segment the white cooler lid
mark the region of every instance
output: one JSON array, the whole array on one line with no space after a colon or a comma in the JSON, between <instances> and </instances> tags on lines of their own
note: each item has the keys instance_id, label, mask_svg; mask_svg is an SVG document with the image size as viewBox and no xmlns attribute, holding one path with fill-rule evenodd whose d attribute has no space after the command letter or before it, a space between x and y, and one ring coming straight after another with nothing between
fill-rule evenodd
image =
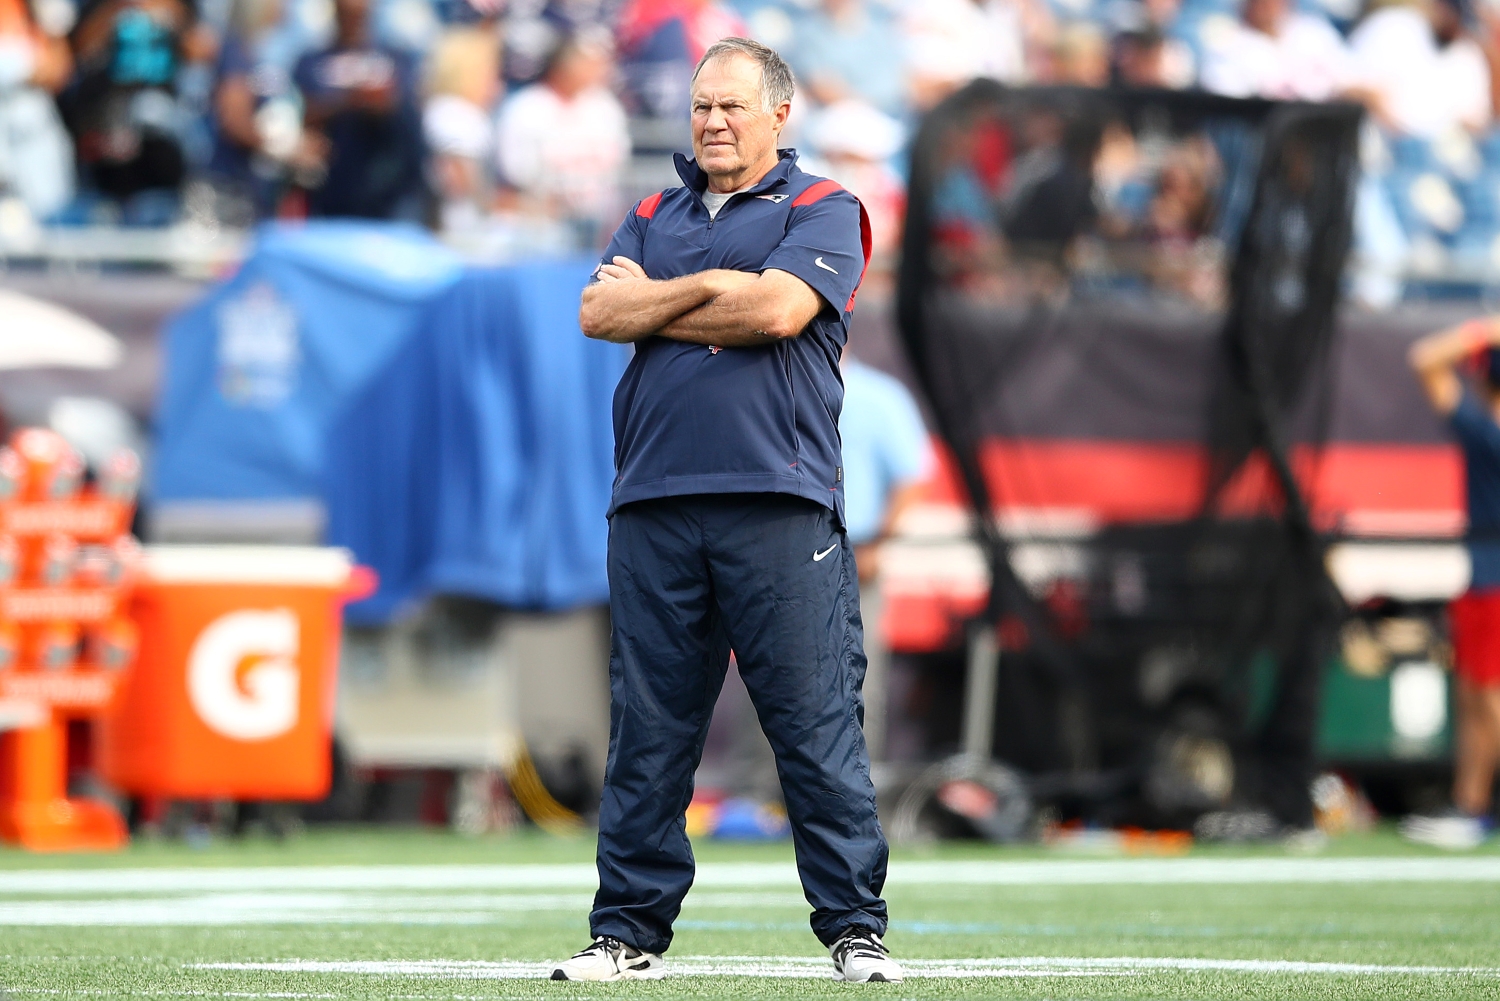
<instances>
[{"instance_id":1,"label":"white cooler lid","mask_svg":"<svg viewBox=\"0 0 1500 1001\"><path fill-rule=\"evenodd\" d=\"M350 550L333 547L253 545L149 545L144 548L143 570L145 578L161 583L272 584L341 587L348 583L354 563Z\"/></svg>"}]
</instances>

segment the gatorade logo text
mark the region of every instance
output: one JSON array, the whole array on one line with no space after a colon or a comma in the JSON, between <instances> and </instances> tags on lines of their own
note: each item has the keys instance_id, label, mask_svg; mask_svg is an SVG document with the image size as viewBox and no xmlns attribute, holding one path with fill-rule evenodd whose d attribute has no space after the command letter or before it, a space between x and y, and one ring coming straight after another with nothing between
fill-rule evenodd
<instances>
[{"instance_id":1,"label":"gatorade logo text","mask_svg":"<svg viewBox=\"0 0 1500 1001\"><path fill-rule=\"evenodd\" d=\"M223 615L204 629L193 646L188 662L188 691L194 709L209 728L226 737L245 741L268 740L290 731L297 723L300 680L296 659L299 648L299 622L294 613L286 608L262 611L244 610Z\"/></svg>"}]
</instances>

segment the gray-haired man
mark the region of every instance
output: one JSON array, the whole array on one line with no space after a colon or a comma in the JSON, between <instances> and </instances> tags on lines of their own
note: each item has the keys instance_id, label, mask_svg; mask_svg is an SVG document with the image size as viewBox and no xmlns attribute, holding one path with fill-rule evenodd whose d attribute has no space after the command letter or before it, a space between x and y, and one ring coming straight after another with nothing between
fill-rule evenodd
<instances>
[{"instance_id":1,"label":"gray-haired man","mask_svg":"<svg viewBox=\"0 0 1500 1001\"><path fill-rule=\"evenodd\" d=\"M691 82L693 161L678 157L682 185L641 200L621 225L581 303L580 325L587 336L637 345L615 395L616 479L611 510L609 569L612 619L611 736L598 844L599 889L590 920L595 942L553 971L559 980L657 979L665 974L662 958L695 869L683 821L703 743L732 650L776 758L814 933L830 949L838 978L857 982L901 980L884 947L886 843L879 826L861 725L864 661L855 560L844 529L842 463L837 425L843 394L838 366L869 248L868 222L858 201L834 182L805 174L776 142L790 110L792 75L776 52L747 39L727 39L709 48Z\"/></svg>"}]
</instances>

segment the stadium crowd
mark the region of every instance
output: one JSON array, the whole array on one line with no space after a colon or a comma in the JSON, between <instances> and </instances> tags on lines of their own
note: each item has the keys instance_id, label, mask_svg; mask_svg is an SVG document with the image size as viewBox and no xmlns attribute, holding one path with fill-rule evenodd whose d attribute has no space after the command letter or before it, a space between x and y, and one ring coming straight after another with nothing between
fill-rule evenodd
<instances>
[{"instance_id":1,"label":"stadium crowd","mask_svg":"<svg viewBox=\"0 0 1500 1001\"><path fill-rule=\"evenodd\" d=\"M1198 88L1229 95L1362 101L1371 112L1358 212L1361 254L1398 270L1407 265L1500 267L1500 134L1490 127L1500 76L1500 8L1465 0L1224 0L76 0L0 0L0 235L17 217L58 224L161 225L192 214L232 226L274 216L346 216L419 220L452 233L553 226L559 245L594 245L646 182L632 166L686 144L686 81L699 54L720 36L748 34L786 52L805 95L788 131L813 170L840 179L870 207L878 249L890 251L897 237L903 198L903 151L917 114L976 76L1017 83Z\"/></svg>"}]
</instances>

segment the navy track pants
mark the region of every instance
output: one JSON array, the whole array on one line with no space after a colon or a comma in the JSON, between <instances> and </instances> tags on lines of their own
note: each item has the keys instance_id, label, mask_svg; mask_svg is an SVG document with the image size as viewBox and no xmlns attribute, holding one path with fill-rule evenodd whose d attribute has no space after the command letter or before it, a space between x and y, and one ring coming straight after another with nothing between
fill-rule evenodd
<instances>
[{"instance_id":1,"label":"navy track pants","mask_svg":"<svg viewBox=\"0 0 1500 1001\"><path fill-rule=\"evenodd\" d=\"M878 821L862 724L863 638L853 551L831 511L809 500L779 493L679 496L623 506L611 518L608 563L612 610L611 732L597 855L600 884L590 922L593 935L610 935L648 952L665 952L695 869L684 821L711 716L726 673L731 649L775 756L814 934L827 946L852 927L884 934L888 914L881 896L889 851Z\"/></svg>"}]
</instances>

